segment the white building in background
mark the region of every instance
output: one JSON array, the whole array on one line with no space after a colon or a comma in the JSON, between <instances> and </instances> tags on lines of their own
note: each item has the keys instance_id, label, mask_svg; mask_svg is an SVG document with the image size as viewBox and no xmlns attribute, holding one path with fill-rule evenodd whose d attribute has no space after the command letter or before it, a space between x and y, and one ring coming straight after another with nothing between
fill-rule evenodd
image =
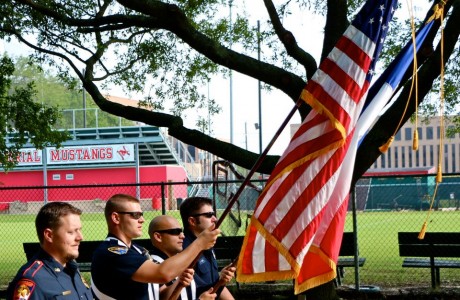
<instances>
[{"instance_id":1,"label":"white building in background","mask_svg":"<svg viewBox=\"0 0 460 300\"><path fill-rule=\"evenodd\" d=\"M441 131L440 117L433 117L429 124L419 123L417 127L418 133L418 151L412 150L413 138L413 133L415 129L415 125L410 122L406 122L398 132L391 146L386 153L383 153L376 161L370 169L404 169L428 167L434 167L437 169L439 158ZM450 125L445 123L444 127L443 152L441 156L442 173L456 173L460 172L460 138L458 133L448 137L446 132Z\"/></svg>"}]
</instances>

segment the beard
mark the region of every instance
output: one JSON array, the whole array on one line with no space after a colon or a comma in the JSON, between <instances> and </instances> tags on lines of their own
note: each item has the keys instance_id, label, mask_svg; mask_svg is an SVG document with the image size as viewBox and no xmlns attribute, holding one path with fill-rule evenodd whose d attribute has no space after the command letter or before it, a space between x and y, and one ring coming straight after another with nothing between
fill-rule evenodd
<instances>
[{"instance_id":1,"label":"beard","mask_svg":"<svg viewBox=\"0 0 460 300\"><path fill-rule=\"evenodd\" d=\"M66 261L69 262L76 259L77 257L78 259L78 252L77 254L69 253L68 253L65 258L66 258Z\"/></svg>"}]
</instances>

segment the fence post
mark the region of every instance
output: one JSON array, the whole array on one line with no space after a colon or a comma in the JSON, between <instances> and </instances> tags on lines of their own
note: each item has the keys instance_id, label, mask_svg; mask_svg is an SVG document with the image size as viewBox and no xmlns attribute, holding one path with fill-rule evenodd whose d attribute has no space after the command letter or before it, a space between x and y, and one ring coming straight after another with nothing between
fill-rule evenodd
<instances>
[{"instance_id":1,"label":"fence post","mask_svg":"<svg viewBox=\"0 0 460 300\"><path fill-rule=\"evenodd\" d=\"M359 258L358 243L357 230L356 209L356 186L351 193L352 207L353 232L354 242L353 240L355 251L354 255L355 271L355 289L358 290L360 289L359 267Z\"/></svg>"},{"instance_id":2,"label":"fence post","mask_svg":"<svg viewBox=\"0 0 460 300\"><path fill-rule=\"evenodd\" d=\"M161 190L162 206L162 215L165 215L166 213L166 205L165 200L166 202L165 191L165 182L161 182Z\"/></svg>"}]
</instances>

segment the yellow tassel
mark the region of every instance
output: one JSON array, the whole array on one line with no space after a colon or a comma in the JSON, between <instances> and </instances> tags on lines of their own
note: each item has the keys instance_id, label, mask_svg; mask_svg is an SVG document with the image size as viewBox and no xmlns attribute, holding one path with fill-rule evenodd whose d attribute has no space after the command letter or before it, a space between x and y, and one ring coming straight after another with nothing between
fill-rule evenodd
<instances>
[{"instance_id":1,"label":"yellow tassel","mask_svg":"<svg viewBox=\"0 0 460 300\"><path fill-rule=\"evenodd\" d=\"M379 149L381 153L385 153L389 148L394 140L394 136L391 136L385 144L379 147Z\"/></svg>"},{"instance_id":2,"label":"yellow tassel","mask_svg":"<svg viewBox=\"0 0 460 300\"><path fill-rule=\"evenodd\" d=\"M422 226L422 228L418 236L418 239L422 240L424 239L427 228L427 222L425 221Z\"/></svg>"},{"instance_id":3,"label":"yellow tassel","mask_svg":"<svg viewBox=\"0 0 460 300\"><path fill-rule=\"evenodd\" d=\"M413 141L413 149L414 151L418 150L418 132L417 127L414 132Z\"/></svg>"},{"instance_id":4,"label":"yellow tassel","mask_svg":"<svg viewBox=\"0 0 460 300\"><path fill-rule=\"evenodd\" d=\"M436 181L437 183L441 183L442 181L442 172L441 172L439 167L437 173L436 177Z\"/></svg>"}]
</instances>

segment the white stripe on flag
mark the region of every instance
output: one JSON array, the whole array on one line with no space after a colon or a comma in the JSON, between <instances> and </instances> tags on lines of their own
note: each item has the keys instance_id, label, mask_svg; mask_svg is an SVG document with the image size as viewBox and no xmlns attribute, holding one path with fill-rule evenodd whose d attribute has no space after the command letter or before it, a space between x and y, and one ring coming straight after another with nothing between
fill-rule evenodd
<instances>
[{"instance_id":1,"label":"white stripe on flag","mask_svg":"<svg viewBox=\"0 0 460 300\"><path fill-rule=\"evenodd\" d=\"M351 40L365 52L369 57L373 58L374 53L376 45L376 44L358 29L352 25L350 25L346 31L345 30L344 36Z\"/></svg>"},{"instance_id":2,"label":"white stripe on flag","mask_svg":"<svg viewBox=\"0 0 460 300\"><path fill-rule=\"evenodd\" d=\"M354 60L337 48L333 48L329 56L328 56L330 60L334 61L338 67L339 67L362 88L367 75L360 66L356 64Z\"/></svg>"},{"instance_id":3,"label":"white stripe on flag","mask_svg":"<svg viewBox=\"0 0 460 300\"><path fill-rule=\"evenodd\" d=\"M271 233L277 228L281 220L289 213L291 208L293 204L301 195L308 186L304 183L310 178L315 178L321 169L317 166L328 160L335 151L329 151L311 164L309 166L302 175L297 178L296 181L280 200L276 208L272 212L265 222L264 227ZM287 176L284 176L276 181L280 181ZM269 190L275 190L274 188ZM292 245L288 245L288 249L289 247ZM311 220L308 220L309 223Z\"/></svg>"}]
</instances>

